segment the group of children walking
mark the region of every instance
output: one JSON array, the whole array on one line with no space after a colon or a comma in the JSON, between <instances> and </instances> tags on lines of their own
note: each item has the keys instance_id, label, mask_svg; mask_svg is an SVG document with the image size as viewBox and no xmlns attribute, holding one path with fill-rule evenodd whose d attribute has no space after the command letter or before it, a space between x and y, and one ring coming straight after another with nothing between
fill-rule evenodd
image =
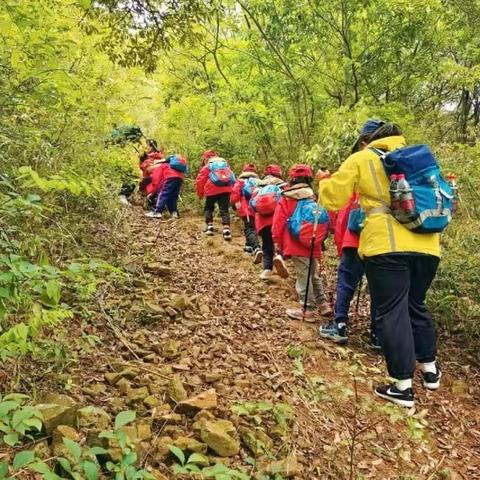
<instances>
[{"instance_id":1,"label":"group of children walking","mask_svg":"<svg viewBox=\"0 0 480 480\"><path fill-rule=\"evenodd\" d=\"M393 383L376 387L375 392L379 397L407 407L414 406L413 379L416 363L419 363L424 387L433 391L440 386L441 371L436 362L435 331L432 318L425 304L425 297L438 267L440 251L438 234L444 227L428 227L425 215L429 215L432 225L451 217L448 188L444 186L435 191L437 210L424 208L429 214L420 213L414 225L407 227L393 215L390 207L392 187L385 169L385 158L398 150L399 159L408 148L398 125L377 120L369 120L364 125L349 157L335 174L320 170L316 175L308 164L295 164L285 176L280 165L270 164L261 172L251 163L244 165L237 178L227 161L211 149L202 154L202 166L196 178L196 194L205 200L205 236L215 235L214 212L218 204L224 241L232 240L230 210L234 210L243 222L245 241L244 251L252 255L253 263L264 265L259 278L267 280L276 274L283 278L290 276L286 261L290 259L296 276L297 306L285 310L289 318L313 322L323 317L326 321L319 329L320 336L340 344L347 343L350 303L365 274L371 295L371 337L373 346L383 351ZM154 141L150 141L149 150L140 165L144 175L141 187L149 199L151 210L146 216L161 219L165 209L178 219L177 201L184 176L188 171L185 159L178 155L163 156ZM326 297L319 266L328 232L332 232L340 258L335 303L333 312ZM423 157L414 160L428 162L428 188L434 188L437 164L423 150ZM413 170L409 174L420 183L425 180ZM319 181L318 199L312 185ZM412 188L408 193L413 198Z\"/></svg>"}]
</instances>

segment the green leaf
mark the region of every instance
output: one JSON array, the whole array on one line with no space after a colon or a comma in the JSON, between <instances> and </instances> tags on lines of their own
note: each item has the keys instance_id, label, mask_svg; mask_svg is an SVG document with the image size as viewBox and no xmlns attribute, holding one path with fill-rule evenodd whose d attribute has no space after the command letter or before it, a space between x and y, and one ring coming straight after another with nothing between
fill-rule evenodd
<instances>
[{"instance_id":1,"label":"green leaf","mask_svg":"<svg viewBox=\"0 0 480 480\"><path fill-rule=\"evenodd\" d=\"M93 447L88 451L93 455L104 455L108 453L108 450L101 447Z\"/></svg>"},{"instance_id":2,"label":"green leaf","mask_svg":"<svg viewBox=\"0 0 480 480\"><path fill-rule=\"evenodd\" d=\"M12 418L12 425L15 429L20 423L29 418L33 416L34 411L33 407L27 406L15 412Z\"/></svg>"},{"instance_id":3,"label":"green leaf","mask_svg":"<svg viewBox=\"0 0 480 480\"><path fill-rule=\"evenodd\" d=\"M52 302L54 305L58 305L59 302L61 297L61 289L60 285L58 281L54 279L51 279L47 282L46 287L46 292L48 297Z\"/></svg>"},{"instance_id":4,"label":"green leaf","mask_svg":"<svg viewBox=\"0 0 480 480\"><path fill-rule=\"evenodd\" d=\"M187 461L187 463L204 463L206 460L208 463L208 459L206 456L199 453L192 453L189 457Z\"/></svg>"},{"instance_id":5,"label":"green leaf","mask_svg":"<svg viewBox=\"0 0 480 480\"><path fill-rule=\"evenodd\" d=\"M38 431L41 431L42 427L42 422L37 418L30 418L23 421L23 422L26 426L34 428Z\"/></svg>"},{"instance_id":6,"label":"green leaf","mask_svg":"<svg viewBox=\"0 0 480 480\"><path fill-rule=\"evenodd\" d=\"M85 474L86 479L89 480L97 480L98 478L98 468L96 464L93 462L87 460L83 462L83 470Z\"/></svg>"},{"instance_id":7,"label":"green leaf","mask_svg":"<svg viewBox=\"0 0 480 480\"><path fill-rule=\"evenodd\" d=\"M38 473L45 474L51 471L47 464L45 462L41 461L37 461L29 466L29 470L30 469Z\"/></svg>"},{"instance_id":8,"label":"green leaf","mask_svg":"<svg viewBox=\"0 0 480 480\"><path fill-rule=\"evenodd\" d=\"M116 416L115 421L115 429L118 429L127 424L135 420L136 416L136 412L134 411L129 410L121 412Z\"/></svg>"},{"instance_id":9,"label":"green leaf","mask_svg":"<svg viewBox=\"0 0 480 480\"><path fill-rule=\"evenodd\" d=\"M169 445L169 449L174 456L180 461L181 465L185 465L186 460L184 452L179 448L175 446L171 445L170 447Z\"/></svg>"},{"instance_id":10,"label":"green leaf","mask_svg":"<svg viewBox=\"0 0 480 480\"><path fill-rule=\"evenodd\" d=\"M57 460L63 469L69 473L71 473L71 465L69 461L65 458L61 457L60 456Z\"/></svg>"},{"instance_id":11,"label":"green leaf","mask_svg":"<svg viewBox=\"0 0 480 480\"><path fill-rule=\"evenodd\" d=\"M64 437L63 442L76 461L79 462L81 455L81 449L80 445L76 442L70 439Z\"/></svg>"},{"instance_id":12,"label":"green leaf","mask_svg":"<svg viewBox=\"0 0 480 480\"><path fill-rule=\"evenodd\" d=\"M82 8L85 10L87 10L89 9L91 5L93 0L77 0L77 4Z\"/></svg>"},{"instance_id":13,"label":"green leaf","mask_svg":"<svg viewBox=\"0 0 480 480\"><path fill-rule=\"evenodd\" d=\"M12 434L8 434L3 437L3 442L8 445L10 446L14 446L18 443L19 439L19 434L15 433L10 433Z\"/></svg>"},{"instance_id":14,"label":"green leaf","mask_svg":"<svg viewBox=\"0 0 480 480\"><path fill-rule=\"evenodd\" d=\"M15 455L13 462L13 466L14 470L18 470L33 462L35 455L33 451L21 451Z\"/></svg>"},{"instance_id":15,"label":"green leaf","mask_svg":"<svg viewBox=\"0 0 480 480\"><path fill-rule=\"evenodd\" d=\"M5 401L0 403L0 417L2 417L8 413L15 408L17 408L20 404L21 403L16 401L10 400L12 401Z\"/></svg>"},{"instance_id":16,"label":"green leaf","mask_svg":"<svg viewBox=\"0 0 480 480\"><path fill-rule=\"evenodd\" d=\"M9 470L7 461L5 460L1 462L0 463L0 479L2 479L7 475Z\"/></svg>"}]
</instances>

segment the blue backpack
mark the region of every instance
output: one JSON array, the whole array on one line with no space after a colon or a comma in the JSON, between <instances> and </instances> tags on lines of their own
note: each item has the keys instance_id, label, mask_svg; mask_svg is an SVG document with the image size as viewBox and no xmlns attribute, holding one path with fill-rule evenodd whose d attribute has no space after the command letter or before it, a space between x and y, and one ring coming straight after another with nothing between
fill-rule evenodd
<instances>
[{"instance_id":1,"label":"blue backpack","mask_svg":"<svg viewBox=\"0 0 480 480\"><path fill-rule=\"evenodd\" d=\"M257 187L259 179L255 177L250 177L243 180L242 193L242 195L246 198L244 199L250 200L252 196L253 190Z\"/></svg>"},{"instance_id":2,"label":"blue backpack","mask_svg":"<svg viewBox=\"0 0 480 480\"><path fill-rule=\"evenodd\" d=\"M304 199L298 201L295 209L292 215L287 222L289 233L300 243L306 247L310 247L314 232L315 221L315 217L318 217L315 243L314 247L320 246L326 237L328 233L329 217L327 211L322 207L313 199Z\"/></svg>"},{"instance_id":3,"label":"blue backpack","mask_svg":"<svg viewBox=\"0 0 480 480\"><path fill-rule=\"evenodd\" d=\"M218 159L211 162L208 165L210 171L209 176L210 181L216 186L222 187L227 186L232 186L235 182L235 176L225 159L218 158Z\"/></svg>"},{"instance_id":4,"label":"blue backpack","mask_svg":"<svg viewBox=\"0 0 480 480\"><path fill-rule=\"evenodd\" d=\"M438 233L443 231L451 221L454 197L452 189L442 176L437 160L427 145L414 145L387 152L373 148L369 148L379 156L388 177L395 174L404 174L412 190L415 203L415 213L414 218L399 222L407 228L417 233Z\"/></svg>"},{"instance_id":5,"label":"blue backpack","mask_svg":"<svg viewBox=\"0 0 480 480\"><path fill-rule=\"evenodd\" d=\"M171 168L181 173L186 174L188 173L188 167L185 158L179 155L173 154L169 156L166 159L169 164Z\"/></svg>"},{"instance_id":6,"label":"blue backpack","mask_svg":"<svg viewBox=\"0 0 480 480\"><path fill-rule=\"evenodd\" d=\"M263 216L270 216L274 214L276 206L280 200L282 192L280 186L272 184L273 185L267 185L259 188L257 192L250 201L250 205L255 212Z\"/></svg>"}]
</instances>

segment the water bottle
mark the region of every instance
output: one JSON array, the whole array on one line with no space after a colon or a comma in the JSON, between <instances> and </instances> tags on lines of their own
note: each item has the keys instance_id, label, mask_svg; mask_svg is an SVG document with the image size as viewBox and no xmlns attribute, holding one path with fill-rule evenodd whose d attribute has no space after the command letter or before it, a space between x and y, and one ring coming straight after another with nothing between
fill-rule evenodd
<instances>
[{"instance_id":1,"label":"water bottle","mask_svg":"<svg viewBox=\"0 0 480 480\"><path fill-rule=\"evenodd\" d=\"M452 201L452 214L455 214L456 211L458 206L458 192L457 179L455 174L449 174L447 178L447 180L450 185L452 189L453 198Z\"/></svg>"},{"instance_id":2,"label":"water bottle","mask_svg":"<svg viewBox=\"0 0 480 480\"><path fill-rule=\"evenodd\" d=\"M391 210L394 215L400 211L400 192L398 186L398 176L393 173L390 177L390 206Z\"/></svg>"},{"instance_id":3,"label":"water bottle","mask_svg":"<svg viewBox=\"0 0 480 480\"><path fill-rule=\"evenodd\" d=\"M398 189L400 192L400 208L402 215L407 221L413 219L415 216L415 201L413 196L413 192L404 174L399 174L397 178L398 178Z\"/></svg>"}]
</instances>

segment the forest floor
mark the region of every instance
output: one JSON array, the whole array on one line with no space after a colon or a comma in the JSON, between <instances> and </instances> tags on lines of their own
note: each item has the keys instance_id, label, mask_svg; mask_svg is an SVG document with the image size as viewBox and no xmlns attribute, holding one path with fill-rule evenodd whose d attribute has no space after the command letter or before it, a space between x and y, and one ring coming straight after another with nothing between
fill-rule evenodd
<instances>
[{"instance_id":1,"label":"forest floor","mask_svg":"<svg viewBox=\"0 0 480 480\"><path fill-rule=\"evenodd\" d=\"M416 412L383 403L372 395L373 386L385 380L384 358L371 350L368 342L365 294L362 298L359 318L354 319L348 347L338 347L317 337L317 325L287 320L284 308L295 304L294 280L276 278L267 284L259 279L260 270L244 252L240 227L235 225L233 242L225 243L218 232L213 238L202 236L202 219L195 216L173 221L146 220L137 206L125 211L125 228L118 231L112 245L130 276L122 286L103 284L98 291L91 321L75 324L69 334L72 349L76 351L74 361L63 362L61 375L55 366L17 364L16 379L27 393L52 391L69 395L82 404L94 405L114 414L130 408L152 423L152 434L144 439L143 463L157 469L157 478L174 478L169 467L174 459L164 448L171 440L186 450L188 436L212 445L197 424L202 416L208 420L224 419L224 445L235 453L222 459L209 448L210 457L234 468L244 468L253 478L340 479L480 479L480 372L466 362L459 347L439 343L444 376L439 392L426 392L416 377ZM208 395L193 400L207 409L193 419L181 401L207 390ZM323 271L332 298L335 259L331 258ZM92 348L84 340L77 345L73 339L92 339L94 334L100 339Z\"/></svg>"}]
</instances>

